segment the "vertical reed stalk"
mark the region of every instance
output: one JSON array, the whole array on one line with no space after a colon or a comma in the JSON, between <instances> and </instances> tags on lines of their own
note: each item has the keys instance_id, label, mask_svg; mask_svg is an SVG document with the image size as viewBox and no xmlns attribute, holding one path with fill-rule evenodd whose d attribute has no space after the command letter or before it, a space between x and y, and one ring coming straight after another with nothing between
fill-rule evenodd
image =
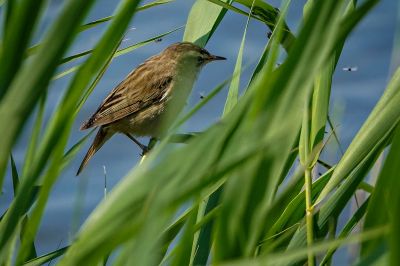
<instances>
[{"instance_id":1,"label":"vertical reed stalk","mask_svg":"<svg viewBox=\"0 0 400 266\"><path fill-rule=\"evenodd\" d=\"M312 200L311 196L312 190L312 177L311 172L312 168L308 167L307 167L305 171L305 184L306 206L306 217L307 239L307 245L308 247L312 246L314 238L313 212ZM314 255L312 251L308 251L308 266L314 266L315 264L315 260Z\"/></svg>"}]
</instances>

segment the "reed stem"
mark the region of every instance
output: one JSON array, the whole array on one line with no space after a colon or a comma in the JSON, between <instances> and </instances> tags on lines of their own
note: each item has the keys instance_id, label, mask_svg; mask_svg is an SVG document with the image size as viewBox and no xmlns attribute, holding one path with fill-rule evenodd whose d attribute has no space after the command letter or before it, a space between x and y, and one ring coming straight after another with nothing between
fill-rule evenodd
<instances>
[{"instance_id":1,"label":"reed stem","mask_svg":"<svg viewBox=\"0 0 400 266\"><path fill-rule=\"evenodd\" d=\"M312 168L308 167L307 167L305 171L305 184L306 206L306 217L307 239L307 246L310 247L312 246L314 238L313 212L312 199L312 177L311 172ZM315 260L314 255L312 251L308 251L308 266L314 266L315 264Z\"/></svg>"}]
</instances>

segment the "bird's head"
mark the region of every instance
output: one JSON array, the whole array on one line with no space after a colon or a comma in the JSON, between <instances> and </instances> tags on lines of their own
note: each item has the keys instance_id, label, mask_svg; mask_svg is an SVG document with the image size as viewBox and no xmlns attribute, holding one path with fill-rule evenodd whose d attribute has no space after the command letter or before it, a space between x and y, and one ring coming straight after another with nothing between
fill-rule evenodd
<instances>
[{"instance_id":1,"label":"bird's head","mask_svg":"<svg viewBox=\"0 0 400 266\"><path fill-rule=\"evenodd\" d=\"M220 60L226 60L225 57L218 56L210 54L207 50L189 42L179 42L181 43L176 43L172 45L165 49L163 53L169 58L173 58L179 62L183 65L190 66L196 66L200 68L206 64L213 61Z\"/></svg>"}]
</instances>

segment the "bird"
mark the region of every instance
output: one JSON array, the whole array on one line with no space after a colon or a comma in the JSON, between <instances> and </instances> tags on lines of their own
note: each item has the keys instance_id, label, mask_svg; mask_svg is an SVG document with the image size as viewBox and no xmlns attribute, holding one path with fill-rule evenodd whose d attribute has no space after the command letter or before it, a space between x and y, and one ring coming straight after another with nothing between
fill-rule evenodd
<instances>
[{"instance_id":1,"label":"bird","mask_svg":"<svg viewBox=\"0 0 400 266\"><path fill-rule=\"evenodd\" d=\"M149 58L128 74L124 80L115 87L103 101L93 115L81 125L80 130L85 130L91 128L98 128L97 134L82 161L76 175L80 174L94 154L116 133L122 133L137 144L142 149L143 153L147 152L147 147L139 142L134 136L149 136L153 138L160 138L166 131L183 108L202 67L211 61L226 60L225 57L210 54L207 50L191 42L178 42L167 47L160 53Z\"/></svg>"}]
</instances>

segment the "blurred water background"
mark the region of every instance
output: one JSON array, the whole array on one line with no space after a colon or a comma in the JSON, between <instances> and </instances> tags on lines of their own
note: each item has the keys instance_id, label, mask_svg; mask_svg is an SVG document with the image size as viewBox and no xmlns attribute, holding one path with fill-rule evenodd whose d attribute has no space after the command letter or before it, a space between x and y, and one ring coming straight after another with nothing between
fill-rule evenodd
<instances>
[{"instance_id":1,"label":"blurred water background","mask_svg":"<svg viewBox=\"0 0 400 266\"><path fill-rule=\"evenodd\" d=\"M331 115L338 132L341 145L345 149L370 112L382 93L393 69L392 55L398 7L398 0L382 0L356 29L346 43L335 74L332 89ZM36 243L39 255L48 252L67 244L84 220L104 197L104 165L107 173L107 187L108 191L138 163L140 151L129 139L122 135L115 135L94 157L80 177L75 177L76 171L89 143L84 148L70 166L64 172L56 184L46 209ZM232 74L247 17L228 11L225 17L206 48L212 53L227 57L227 61L209 64L203 70L193 90L188 106L192 106L217 85ZM182 39L183 29L164 38L115 59L79 114L73 129L69 147L86 133L79 131L80 124L92 114L103 99L133 68L150 56L160 51L169 45ZM188 13L194 0L176 0L175 2L157 7L138 13L131 23L131 28L121 46L124 47L160 34L185 24ZM243 65L248 66L242 75L241 84L246 85L267 40L268 28L259 21L251 20L249 25L244 52ZM219 118L223 109L227 89L225 89L190 120L184 128L188 131L200 131L206 128ZM79 35L78 39L68 53L73 54L92 48L106 27L106 23ZM63 90L68 84L70 75L53 82L49 91L49 99L47 109L47 119L61 97ZM116 0L100 0L87 17L87 22L111 15L118 3ZM65 1L53 0L46 11L45 19L39 27L34 43L38 41L45 30L50 25ZM287 19L290 29L296 33L305 0L297 0L292 3ZM30 129L28 125L13 152L18 168L22 165L26 146L29 140ZM13 197L11 178L9 173L0 200L0 211L3 212ZM334 142L324 154L324 159L329 163L334 164L341 154ZM342 265L350 259L343 250L335 258L335 264ZM78 63L74 62L59 69L61 71ZM280 1L267 1L279 8ZM347 67L355 67L357 71L343 71ZM146 144L148 139L142 139Z\"/></svg>"}]
</instances>

